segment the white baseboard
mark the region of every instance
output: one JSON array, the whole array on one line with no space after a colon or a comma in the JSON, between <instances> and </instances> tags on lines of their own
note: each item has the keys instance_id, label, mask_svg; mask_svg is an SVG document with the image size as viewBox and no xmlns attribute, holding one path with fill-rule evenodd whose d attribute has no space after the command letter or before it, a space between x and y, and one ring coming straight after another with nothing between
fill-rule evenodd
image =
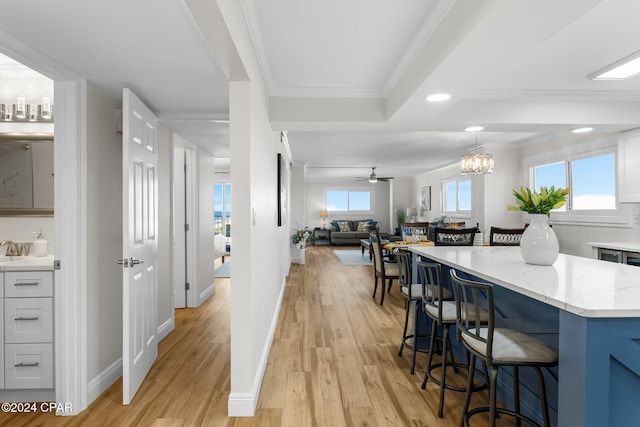
<instances>
[{"instance_id":1,"label":"white baseboard","mask_svg":"<svg viewBox=\"0 0 640 427\"><path fill-rule=\"evenodd\" d=\"M253 383L252 390L250 393L230 393L228 400L228 417L250 417L254 416L258 401L260 390L267 365L268 359L276 328L286 285L286 277L283 281L274 312L267 339L264 346Z\"/></svg>"},{"instance_id":2,"label":"white baseboard","mask_svg":"<svg viewBox=\"0 0 640 427\"><path fill-rule=\"evenodd\" d=\"M162 324L157 328L158 343L164 339L167 336L175 329L175 325L174 320L173 318L169 318Z\"/></svg>"},{"instance_id":3,"label":"white baseboard","mask_svg":"<svg viewBox=\"0 0 640 427\"><path fill-rule=\"evenodd\" d=\"M200 293L199 298L198 306L202 305L205 301L215 293L215 284L213 283L208 287L204 290L204 291Z\"/></svg>"},{"instance_id":4,"label":"white baseboard","mask_svg":"<svg viewBox=\"0 0 640 427\"><path fill-rule=\"evenodd\" d=\"M116 381L122 376L123 362L122 358L119 358L97 376L89 382L87 389L87 395L88 405L90 404L103 393Z\"/></svg>"}]
</instances>

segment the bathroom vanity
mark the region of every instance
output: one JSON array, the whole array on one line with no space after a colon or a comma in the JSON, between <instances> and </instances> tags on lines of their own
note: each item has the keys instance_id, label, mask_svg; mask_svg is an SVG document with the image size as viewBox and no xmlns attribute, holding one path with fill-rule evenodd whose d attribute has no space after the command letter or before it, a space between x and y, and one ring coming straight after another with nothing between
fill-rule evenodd
<instances>
[{"instance_id":1,"label":"bathroom vanity","mask_svg":"<svg viewBox=\"0 0 640 427\"><path fill-rule=\"evenodd\" d=\"M0 326L4 337L0 351L0 401L6 402L11 401L27 402L55 400L54 369L54 295L53 255L42 257L0 257Z\"/></svg>"}]
</instances>

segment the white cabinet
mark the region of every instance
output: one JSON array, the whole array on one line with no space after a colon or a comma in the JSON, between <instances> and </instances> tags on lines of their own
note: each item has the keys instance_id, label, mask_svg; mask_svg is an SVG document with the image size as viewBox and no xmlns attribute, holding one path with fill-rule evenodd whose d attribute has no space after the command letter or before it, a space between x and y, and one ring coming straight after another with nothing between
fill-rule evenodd
<instances>
[{"instance_id":1,"label":"white cabinet","mask_svg":"<svg viewBox=\"0 0 640 427\"><path fill-rule=\"evenodd\" d=\"M640 202L640 131L637 130L623 133L619 136L618 147L618 201L621 203L636 203Z\"/></svg>"},{"instance_id":2,"label":"white cabinet","mask_svg":"<svg viewBox=\"0 0 640 427\"><path fill-rule=\"evenodd\" d=\"M54 322L53 307L53 273L49 271L38 271L32 272L22 271L20 272L6 272L0 275L4 283L3 288L4 296L0 310L4 335L3 350L0 356L3 360L0 366L4 368L0 376L3 380L2 386L5 390L16 389L50 389L54 388L53 327Z\"/></svg>"}]
</instances>

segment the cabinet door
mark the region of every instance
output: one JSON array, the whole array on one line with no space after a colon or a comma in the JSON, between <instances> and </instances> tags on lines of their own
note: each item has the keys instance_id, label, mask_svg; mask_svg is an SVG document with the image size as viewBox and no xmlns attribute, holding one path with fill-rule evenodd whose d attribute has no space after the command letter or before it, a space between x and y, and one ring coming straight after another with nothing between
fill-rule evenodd
<instances>
[{"instance_id":1,"label":"cabinet door","mask_svg":"<svg viewBox=\"0 0 640 427\"><path fill-rule=\"evenodd\" d=\"M7 298L5 301L4 319L5 327L5 343L40 343L53 341L53 310L51 298Z\"/></svg>"},{"instance_id":2,"label":"cabinet door","mask_svg":"<svg viewBox=\"0 0 640 427\"><path fill-rule=\"evenodd\" d=\"M50 342L49 344L5 344L5 389L48 389L53 388L53 346Z\"/></svg>"},{"instance_id":3,"label":"cabinet door","mask_svg":"<svg viewBox=\"0 0 640 427\"><path fill-rule=\"evenodd\" d=\"M49 297L53 296L53 273L49 271L38 271L28 272L5 272L5 297L9 298L16 297Z\"/></svg>"},{"instance_id":4,"label":"cabinet door","mask_svg":"<svg viewBox=\"0 0 640 427\"><path fill-rule=\"evenodd\" d=\"M622 133L619 138L618 149L618 199L620 203L635 203L640 202L640 132L636 131Z\"/></svg>"}]
</instances>

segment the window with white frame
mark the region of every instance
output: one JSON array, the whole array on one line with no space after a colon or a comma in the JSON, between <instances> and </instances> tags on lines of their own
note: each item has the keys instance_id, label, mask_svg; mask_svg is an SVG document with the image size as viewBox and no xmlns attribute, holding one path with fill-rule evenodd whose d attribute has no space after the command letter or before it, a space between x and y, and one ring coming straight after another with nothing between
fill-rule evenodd
<instances>
[{"instance_id":1,"label":"window with white frame","mask_svg":"<svg viewBox=\"0 0 640 427\"><path fill-rule=\"evenodd\" d=\"M623 222L622 211L616 201L616 156L615 147L601 152L585 154L547 163L532 165L530 169L530 186L537 191L543 186L548 187L564 188L568 186L571 190L565 206L552 211L555 215L551 218L562 221L606 222Z\"/></svg>"},{"instance_id":2,"label":"window with white frame","mask_svg":"<svg viewBox=\"0 0 640 427\"><path fill-rule=\"evenodd\" d=\"M470 214L472 207L472 183L470 178L466 177L448 180L442 182L443 208L443 213L448 214Z\"/></svg>"},{"instance_id":3,"label":"window with white frame","mask_svg":"<svg viewBox=\"0 0 640 427\"><path fill-rule=\"evenodd\" d=\"M372 198L371 191L357 189L359 190L326 190L326 207L329 212L371 212Z\"/></svg>"}]
</instances>

